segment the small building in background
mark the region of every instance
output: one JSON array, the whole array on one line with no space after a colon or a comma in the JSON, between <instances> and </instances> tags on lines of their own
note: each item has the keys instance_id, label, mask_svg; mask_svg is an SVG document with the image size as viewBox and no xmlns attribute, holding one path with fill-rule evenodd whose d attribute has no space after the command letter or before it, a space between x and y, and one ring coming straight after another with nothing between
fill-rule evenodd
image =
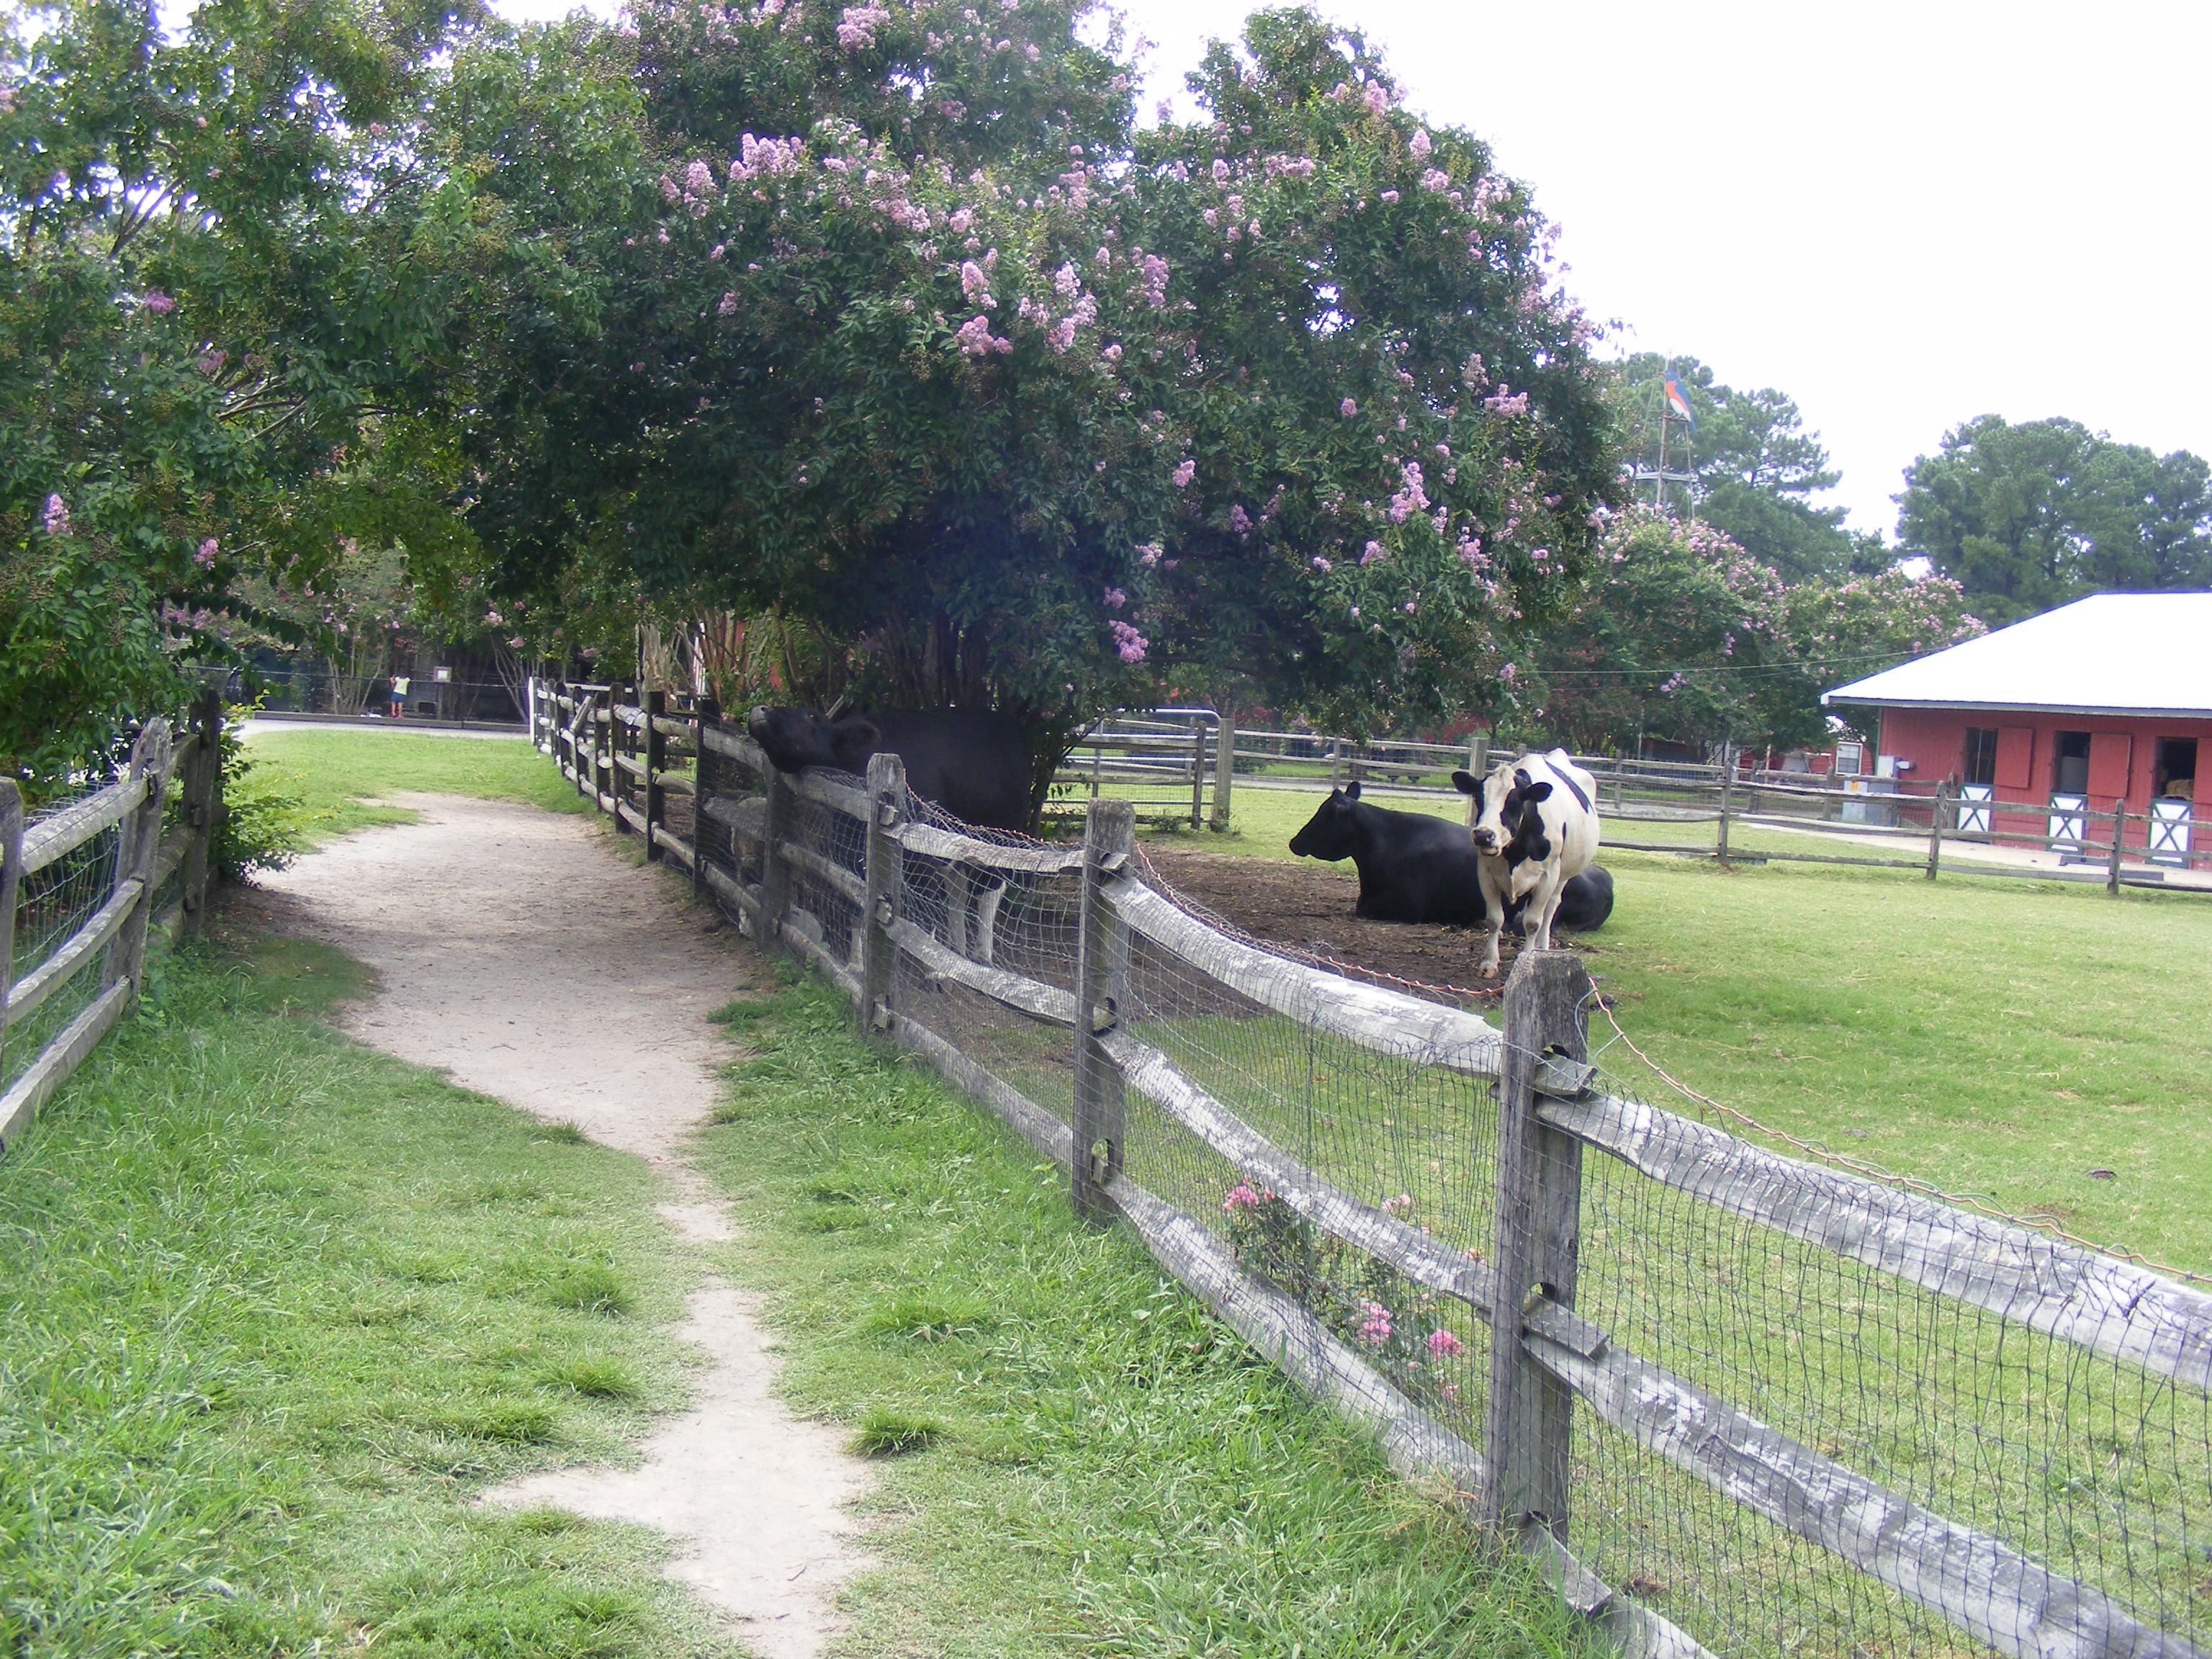
<instances>
[{"instance_id":1,"label":"small building in background","mask_svg":"<svg viewBox=\"0 0 2212 1659\"><path fill-rule=\"evenodd\" d=\"M1823 702L1878 709L1877 773L1914 785L1948 784L1961 800L1960 832L2046 834L2078 842L2093 841L2078 813L2112 811L2118 802L2149 821L2128 826L2127 842L2156 861L2177 864L2212 851L2212 838L2200 830L2191 847L2190 819L2212 819L2212 592L2099 593L1827 692Z\"/></svg>"}]
</instances>

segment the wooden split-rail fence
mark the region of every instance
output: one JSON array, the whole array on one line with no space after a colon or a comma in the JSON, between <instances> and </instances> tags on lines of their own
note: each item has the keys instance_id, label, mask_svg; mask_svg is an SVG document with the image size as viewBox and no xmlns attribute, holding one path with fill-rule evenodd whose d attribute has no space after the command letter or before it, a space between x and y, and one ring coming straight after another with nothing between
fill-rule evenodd
<instances>
[{"instance_id":1,"label":"wooden split-rail fence","mask_svg":"<svg viewBox=\"0 0 2212 1659\"><path fill-rule=\"evenodd\" d=\"M27 825L20 790L12 780L0 780L0 1055L8 1054L40 1016L73 996L82 1005L43 1041L0 1096L0 1150L9 1145L134 1002L143 982L149 937L176 942L200 926L209 881L211 844L222 812L220 698L210 690L197 701L179 738L163 717L149 720L137 735L120 778ZM85 866L61 896L35 894L40 877L74 859ZM44 938L34 960L19 961L19 921L31 921ZM173 823L164 829L173 781L182 784ZM46 925L58 904L66 931Z\"/></svg>"},{"instance_id":2,"label":"wooden split-rail fence","mask_svg":"<svg viewBox=\"0 0 2212 1659\"><path fill-rule=\"evenodd\" d=\"M1563 1597L1632 1654L1985 1650L2024 1659L2203 1656L2211 1633L2212 1293L2146 1267L1841 1169L1800 1161L1607 1088L1587 1052L1592 984L1572 952L1524 953L1505 985L1501 1021L1331 972L1215 927L1146 876L1127 801L1091 802L1080 847L1021 842L963 829L908 795L896 757L874 757L865 778L781 773L709 707L680 714L609 687L533 687L532 731L580 791L722 904L754 941L807 960L851 1000L859 1028L911 1049L1066 1171L1080 1212L1126 1219L1166 1269L1307 1391L1371 1428L1389 1462L1540 1560ZM1784 1427L1689 1372L1698 1352L1741 1345L1732 1376L1778 1411L1797 1332L1694 1328L1668 1364L1593 1316L1661 1334L1717 1297L1771 1294L1776 1323L1814 1324L1832 1280L1850 1294L1832 1315L1846 1350L1924 1341L1929 1375L1811 1407L1900 1435L1935 1395L1958 1397L1976 1452L1924 1459L1905 1491L1853 1466L1845 1437ZM1293 1217L1310 1262L1318 1243L1356 1250L1425 1305L1463 1310L1487 1358L1471 1377L1479 1413L1450 1390L1422 1394L1314 1299L1255 1269L1218 1212L1262 1198ZM1375 1139L1333 1167L1286 1148L1283 1123L1261 1123L1250 1060L1200 1077L1205 1028L1227 1012L1256 1040L1279 1030L1310 1079L1362 1054L1400 1079ZM1414 1113L1414 1080L1465 1085L1470 1105L1420 1148L1466 1158L1487 1127L1487 1196L1473 1237L1440 1237L1370 1185ZM2121 1505L2091 1477L2077 1503L2056 1488L2075 1426L2048 1401L2087 1399L2102 1388L2140 1417L2135 1455L2171 1457ZM1689 1499L1604 1508L1601 1474L1630 1459L1642 1484L1682 1480L1759 1534L1731 1571L1702 1557ZM1046 894L1073 917L1072 951L1019 948L1006 917ZM995 1039L938 1011L952 993L1025 1033L1060 1033L1057 1056ZM1687 1241L1711 1233L1773 1275L1795 1250L1793 1281L1747 1290ZM1154 1190L1176 1168L1153 1142L1167 1133L1218 1162L1220 1186ZM1619 1236L1640 1194L1697 1214L1640 1240ZM1678 1609L1652 1558L1730 1581ZM1766 1607L1753 1628L1695 1629L1724 1595ZM973 931L979 892L1000 887L1000 950ZM1973 1458L2001 1469L1996 1492L1974 1487ZM2006 1415L2014 1388L2045 1417Z\"/></svg>"}]
</instances>

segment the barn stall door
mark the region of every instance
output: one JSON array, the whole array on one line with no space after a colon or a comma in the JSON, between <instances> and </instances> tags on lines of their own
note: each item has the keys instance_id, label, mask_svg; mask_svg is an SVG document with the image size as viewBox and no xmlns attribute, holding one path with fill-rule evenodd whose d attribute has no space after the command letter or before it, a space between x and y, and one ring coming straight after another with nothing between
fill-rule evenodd
<instances>
[{"instance_id":1,"label":"barn stall door","mask_svg":"<svg viewBox=\"0 0 2212 1659\"><path fill-rule=\"evenodd\" d=\"M1998 792L2009 792L2014 799L2024 798L2032 787L2033 730L2028 727L2008 726L2000 729L1996 754L1994 784Z\"/></svg>"},{"instance_id":2,"label":"barn stall door","mask_svg":"<svg viewBox=\"0 0 2212 1659\"><path fill-rule=\"evenodd\" d=\"M2087 783L2087 792L2100 811L2125 799L2130 791L2133 737L2127 733L2094 732L2091 740Z\"/></svg>"}]
</instances>

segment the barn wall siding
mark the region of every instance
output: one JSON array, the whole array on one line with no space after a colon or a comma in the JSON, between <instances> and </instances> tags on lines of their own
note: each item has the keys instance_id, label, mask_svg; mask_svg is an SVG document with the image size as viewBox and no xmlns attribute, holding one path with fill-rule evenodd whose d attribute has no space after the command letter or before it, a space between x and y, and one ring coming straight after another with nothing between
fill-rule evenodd
<instances>
[{"instance_id":1,"label":"barn wall siding","mask_svg":"<svg viewBox=\"0 0 2212 1659\"><path fill-rule=\"evenodd\" d=\"M1999 798L2045 802L2051 793L2057 732L2091 732L2088 796L2092 809L2106 812L2122 798L2130 812L2147 813L2151 798L2155 745L2160 738L2196 738L2199 760L2193 793L2197 816L2212 816L2212 718L2185 719L1887 707L1881 711L1879 752L1913 763L1908 779L1926 787L1959 777L1968 727L1997 728L1996 791ZM2043 814L1999 814L1999 828L2037 831L2043 828ZM2145 844L2146 826L2131 823L2126 836L2130 846Z\"/></svg>"}]
</instances>

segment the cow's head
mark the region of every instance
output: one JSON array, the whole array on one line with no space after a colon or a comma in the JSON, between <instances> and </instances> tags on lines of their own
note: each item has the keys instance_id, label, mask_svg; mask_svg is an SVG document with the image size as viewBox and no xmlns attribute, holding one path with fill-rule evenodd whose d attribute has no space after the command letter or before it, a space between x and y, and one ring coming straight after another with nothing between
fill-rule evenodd
<instances>
[{"instance_id":1,"label":"cow's head","mask_svg":"<svg viewBox=\"0 0 2212 1659\"><path fill-rule=\"evenodd\" d=\"M1479 853L1540 859L1549 854L1549 842L1544 835L1538 804L1550 797L1553 786L1547 781L1539 781L1516 762L1502 762L1481 780L1463 770L1452 774L1455 788L1479 799L1480 809L1470 835Z\"/></svg>"},{"instance_id":2,"label":"cow's head","mask_svg":"<svg viewBox=\"0 0 2212 1659\"><path fill-rule=\"evenodd\" d=\"M881 740L880 729L863 716L849 715L832 720L813 708L760 706L753 708L747 718L747 732L780 771L795 772L810 766L822 766L860 773Z\"/></svg>"},{"instance_id":3,"label":"cow's head","mask_svg":"<svg viewBox=\"0 0 2212 1659\"><path fill-rule=\"evenodd\" d=\"M1335 862L1352 854L1355 849L1355 820L1353 808L1360 798L1361 785L1356 781L1332 792L1303 828L1291 838L1288 848L1296 855Z\"/></svg>"}]
</instances>

